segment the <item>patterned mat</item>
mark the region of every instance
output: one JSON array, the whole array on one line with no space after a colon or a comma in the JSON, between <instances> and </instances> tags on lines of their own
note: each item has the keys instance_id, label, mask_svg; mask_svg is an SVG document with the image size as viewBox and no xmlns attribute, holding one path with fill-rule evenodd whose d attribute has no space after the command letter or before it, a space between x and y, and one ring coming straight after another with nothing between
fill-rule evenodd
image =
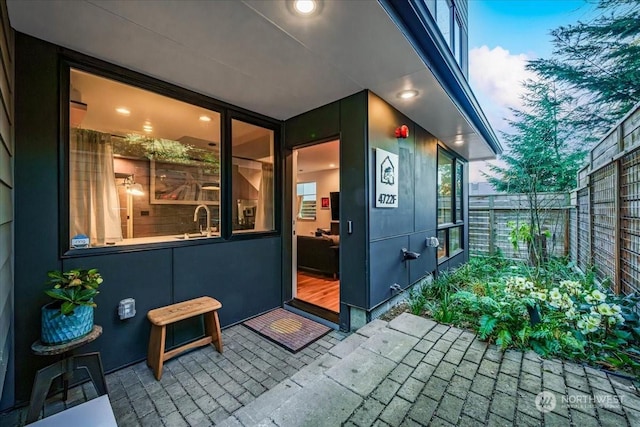
<instances>
[{"instance_id":1,"label":"patterned mat","mask_svg":"<svg viewBox=\"0 0 640 427\"><path fill-rule=\"evenodd\" d=\"M278 308L262 315L253 318L243 323L246 327L252 330L294 353L302 349L329 332L331 328L318 323L281 308Z\"/></svg>"}]
</instances>

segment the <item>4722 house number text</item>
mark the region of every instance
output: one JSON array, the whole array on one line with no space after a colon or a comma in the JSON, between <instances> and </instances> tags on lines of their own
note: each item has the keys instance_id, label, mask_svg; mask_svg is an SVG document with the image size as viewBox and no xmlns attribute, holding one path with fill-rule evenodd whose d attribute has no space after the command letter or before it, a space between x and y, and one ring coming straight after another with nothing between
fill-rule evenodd
<instances>
[{"instance_id":1,"label":"4722 house number text","mask_svg":"<svg viewBox=\"0 0 640 427\"><path fill-rule=\"evenodd\" d=\"M396 205L397 195L391 194L379 194L378 200L378 206L383 205Z\"/></svg>"}]
</instances>

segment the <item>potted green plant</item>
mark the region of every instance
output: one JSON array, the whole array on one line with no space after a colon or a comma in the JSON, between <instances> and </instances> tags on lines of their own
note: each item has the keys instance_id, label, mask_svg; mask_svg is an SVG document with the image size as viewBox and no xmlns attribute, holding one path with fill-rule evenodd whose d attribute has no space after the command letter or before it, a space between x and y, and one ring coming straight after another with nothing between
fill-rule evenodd
<instances>
[{"instance_id":1,"label":"potted green plant","mask_svg":"<svg viewBox=\"0 0 640 427\"><path fill-rule=\"evenodd\" d=\"M55 300L42 307L42 324L41 339L43 343L52 345L67 342L81 337L89 333L93 327L93 310L96 305L93 298L99 293L98 289L103 280L97 269L73 269L65 272L57 271L48 272L48 285L52 286L44 292Z\"/></svg>"}]
</instances>

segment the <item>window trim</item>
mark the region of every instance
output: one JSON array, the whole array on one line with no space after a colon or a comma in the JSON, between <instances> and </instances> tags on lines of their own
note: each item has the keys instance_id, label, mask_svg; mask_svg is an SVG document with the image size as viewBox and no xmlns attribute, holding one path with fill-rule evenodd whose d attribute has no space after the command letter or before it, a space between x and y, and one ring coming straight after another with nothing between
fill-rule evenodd
<instances>
[{"instance_id":1,"label":"window trim","mask_svg":"<svg viewBox=\"0 0 640 427\"><path fill-rule=\"evenodd\" d=\"M439 184L437 174L441 154L445 155L447 158L451 159L452 171L451 218L450 216L449 221L441 224L437 222L436 227L437 233L445 232L445 241L444 243L445 255L441 257L437 257L438 264L442 263L466 251L464 234L467 224L465 212L465 179L465 167L466 161L442 144L438 143L437 149L436 168L436 221L439 221ZM460 239L460 248L453 253L449 252L450 244L450 230L454 228L460 228L461 232ZM458 167L462 168L462 181L461 189L462 194L460 210L462 218L458 219L456 214L457 210L457 197L456 180L458 173Z\"/></svg>"},{"instance_id":2,"label":"window trim","mask_svg":"<svg viewBox=\"0 0 640 427\"><path fill-rule=\"evenodd\" d=\"M300 211L296 216L297 221L298 220L305 221L316 221L318 216L317 211L317 181L308 181L304 182L296 183L296 189L297 191L297 186L303 184L309 184L313 183L316 188L316 190L314 194L313 192L314 199L313 204L314 202L314 214L313 218L309 217L299 216L303 210L304 200L302 200ZM296 190L296 195L298 195L297 192ZM304 198L305 194L303 194Z\"/></svg>"},{"instance_id":3,"label":"window trim","mask_svg":"<svg viewBox=\"0 0 640 427\"><path fill-rule=\"evenodd\" d=\"M221 184L224 188L221 197L221 203L225 204L223 211L226 218L221 236L228 241L244 240L253 238L280 235L281 231L282 205L282 177L281 158L282 142L281 138L282 123L275 127L271 121L267 121L252 115L248 115L242 112L229 110L221 130L226 134L223 138L226 155L222 163L227 167L223 170L224 182L221 177ZM241 121L245 123L265 128L274 132L274 161L273 165L274 171L274 229L265 231L245 231L241 233L234 232L232 220L233 206L232 188L233 184L232 179L232 124L233 120Z\"/></svg>"},{"instance_id":4,"label":"window trim","mask_svg":"<svg viewBox=\"0 0 640 427\"><path fill-rule=\"evenodd\" d=\"M58 160L58 217L59 255L61 259L96 255L160 249L207 244L216 244L230 241L279 236L281 232L282 204L282 182L281 159L283 122L261 114L247 110L188 89L65 48L60 48L58 56L59 117ZM220 114L221 150L220 238L182 240L91 248L87 249L72 249L70 245L69 166L70 154L69 150L70 120L69 104L70 100L70 69L75 69L145 90L183 102L211 110ZM232 118L274 130L274 229L269 231L238 234L231 236L231 192L230 169L231 159L230 150L231 142L230 125Z\"/></svg>"}]
</instances>

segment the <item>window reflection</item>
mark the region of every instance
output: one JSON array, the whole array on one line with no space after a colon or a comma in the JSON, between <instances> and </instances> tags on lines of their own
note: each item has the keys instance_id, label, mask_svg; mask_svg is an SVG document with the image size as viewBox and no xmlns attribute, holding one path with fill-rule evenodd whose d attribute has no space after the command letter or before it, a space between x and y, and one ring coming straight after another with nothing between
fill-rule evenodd
<instances>
[{"instance_id":1,"label":"window reflection","mask_svg":"<svg viewBox=\"0 0 640 427\"><path fill-rule=\"evenodd\" d=\"M451 7L450 0L437 0L436 7L436 18L437 24L447 44L447 45L451 46Z\"/></svg>"},{"instance_id":2,"label":"window reflection","mask_svg":"<svg viewBox=\"0 0 640 427\"><path fill-rule=\"evenodd\" d=\"M72 68L70 72L69 198L70 236L87 235L91 247L119 244L138 244L217 235L220 216L220 113ZM200 209L200 217L194 213L198 205L204 205L209 213L204 215L205 209Z\"/></svg>"},{"instance_id":3,"label":"window reflection","mask_svg":"<svg viewBox=\"0 0 640 427\"><path fill-rule=\"evenodd\" d=\"M447 230L439 230L437 236L437 237L439 241L439 245L437 249L437 257L439 258L443 258L447 256L446 246L447 238L446 240L447 234Z\"/></svg>"},{"instance_id":4,"label":"window reflection","mask_svg":"<svg viewBox=\"0 0 640 427\"><path fill-rule=\"evenodd\" d=\"M453 255L458 251L462 249L461 239L462 237L462 227L455 227L449 229L449 255Z\"/></svg>"},{"instance_id":5,"label":"window reflection","mask_svg":"<svg viewBox=\"0 0 640 427\"><path fill-rule=\"evenodd\" d=\"M458 221L463 221L463 214L462 210L463 204L463 181L464 167L462 163L458 162L456 163L455 186L455 192L456 196L455 207L455 213L456 211L455 220Z\"/></svg>"},{"instance_id":6,"label":"window reflection","mask_svg":"<svg viewBox=\"0 0 640 427\"><path fill-rule=\"evenodd\" d=\"M232 119L232 172L233 230L237 232L258 231L274 231L274 131L238 120Z\"/></svg>"},{"instance_id":7,"label":"window reflection","mask_svg":"<svg viewBox=\"0 0 640 427\"><path fill-rule=\"evenodd\" d=\"M440 150L438 154L438 223L439 225L452 222L452 212L451 208L453 191L453 168L452 170L453 159Z\"/></svg>"}]
</instances>

